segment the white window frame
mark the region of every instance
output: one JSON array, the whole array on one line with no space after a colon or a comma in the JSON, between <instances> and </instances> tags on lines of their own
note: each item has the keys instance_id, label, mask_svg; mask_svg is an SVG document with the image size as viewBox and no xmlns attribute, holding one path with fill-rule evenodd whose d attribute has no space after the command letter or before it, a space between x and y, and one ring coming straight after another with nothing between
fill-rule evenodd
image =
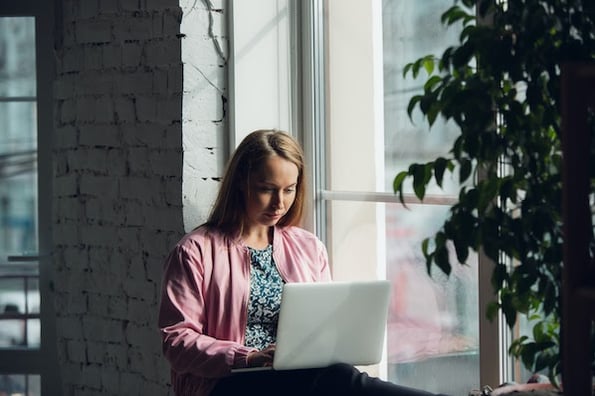
<instances>
[{"instance_id":1,"label":"white window frame","mask_svg":"<svg viewBox=\"0 0 595 396\"><path fill-rule=\"evenodd\" d=\"M512 361L507 354L506 338L509 334L500 316L491 322L486 319L486 307L488 302L493 300L493 293L490 279L493 266L484 255L480 253L479 260L479 324L480 376L478 385L496 385L512 379ZM393 193L364 193L349 191L330 191L322 183L319 187L320 196L316 210L324 210L325 203L329 201L394 202L399 202ZM452 204L448 199L437 197L427 197L423 202L427 204ZM362 7L367 6L374 8L379 6L379 1L372 0L364 3L359 2L357 7L358 11L360 15ZM352 64L340 62L343 72L349 73L348 69ZM406 202L410 203L419 202L414 196L406 196ZM328 70L328 63L324 62L327 69L318 73L336 73L336 70ZM327 96L333 95L328 86L324 87ZM324 8L333 2L320 0ZM319 226L318 230L325 239L324 228ZM330 10L326 7L322 14L328 16ZM375 119L368 119L368 125L374 125ZM357 20L361 27L362 19L355 14ZM328 32L328 27L323 27L323 34ZM324 41L325 45L329 46L328 37ZM351 73L357 76L357 68ZM325 107L318 112L327 112ZM343 111L342 114L350 114L350 111ZM346 0L340 0L342 6ZM319 135L324 135L324 131L320 131ZM328 96L326 102L327 106L329 102ZM370 33L374 28L370 27ZM362 65L358 65L361 71Z\"/></svg>"},{"instance_id":2,"label":"white window frame","mask_svg":"<svg viewBox=\"0 0 595 396\"><path fill-rule=\"evenodd\" d=\"M274 128L295 133L298 113L296 98L297 80L294 54L298 52L295 30L297 18L297 2L293 0L261 0L255 1L229 0L230 40L229 82L230 138L230 148L234 147L250 132L257 129Z\"/></svg>"}]
</instances>

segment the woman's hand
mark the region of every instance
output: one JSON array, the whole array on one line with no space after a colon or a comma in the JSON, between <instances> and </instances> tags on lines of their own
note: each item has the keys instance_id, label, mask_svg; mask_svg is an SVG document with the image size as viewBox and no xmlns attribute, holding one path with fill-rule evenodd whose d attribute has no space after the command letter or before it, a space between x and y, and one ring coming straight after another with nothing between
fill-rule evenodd
<instances>
[{"instance_id":1,"label":"woman's hand","mask_svg":"<svg viewBox=\"0 0 595 396\"><path fill-rule=\"evenodd\" d=\"M247 365L249 367L254 367L271 366L273 362L273 359L275 351L275 344L272 344L262 350L249 353L246 359Z\"/></svg>"}]
</instances>

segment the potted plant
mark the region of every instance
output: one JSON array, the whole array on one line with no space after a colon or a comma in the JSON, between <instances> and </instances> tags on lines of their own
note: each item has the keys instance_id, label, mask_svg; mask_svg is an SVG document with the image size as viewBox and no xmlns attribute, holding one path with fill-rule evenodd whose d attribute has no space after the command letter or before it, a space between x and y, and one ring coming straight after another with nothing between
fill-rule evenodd
<instances>
[{"instance_id":1,"label":"potted plant","mask_svg":"<svg viewBox=\"0 0 595 396\"><path fill-rule=\"evenodd\" d=\"M453 248L459 263L465 264L471 250L484 252L494 263L492 282L497 299L491 303L488 311L491 318L501 309L510 328L516 324L518 315L525 315L533 325L532 334L519 337L512 342L509 353L522 360L526 368L534 372L546 371L554 384L561 369L559 341L562 255L561 193L560 68L564 62L595 59L595 2L588 0L460 0L442 14L442 23L448 25L463 24L458 45L447 48L441 56L428 55L407 65L403 73L417 78L424 72L428 74L421 94L411 97L408 108L409 116L418 108L431 127L439 116L456 123L460 132L448 154L425 163L415 163L396 175L393 188L404 205L403 188L406 180L411 180L415 195L423 201L427 185L434 181L441 187L445 175L451 173L461 181L458 203L452 206L443 226L431 237L424 240L421 247L428 267L436 266L448 275L455 264L450 261L448 251Z\"/></svg>"}]
</instances>

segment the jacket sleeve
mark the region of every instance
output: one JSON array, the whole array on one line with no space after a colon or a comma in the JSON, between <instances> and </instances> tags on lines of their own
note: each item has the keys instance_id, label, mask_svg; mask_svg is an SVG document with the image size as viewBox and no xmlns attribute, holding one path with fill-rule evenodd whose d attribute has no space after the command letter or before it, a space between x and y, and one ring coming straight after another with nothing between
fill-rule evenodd
<instances>
[{"instance_id":1,"label":"jacket sleeve","mask_svg":"<svg viewBox=\"0 0 595 396\"><path fill-rule=\"evenodd\" d=\"M325 245L319 240L317 240L318 248L318 260L320 264L319 277L316 281L330 281L332 277L329 264L328 255Z\"/></svg>"},{"instance_id":2,"label":"jacket sleeve","mask_svg":"<svg viewBox=\"0 0 595 396\"><path fill-rule=\"evenodd\" d=\"M172 370L178 373L190 373L197 376L214 378L227 375L232 367L246 367L246 357L248 353L254 350L236 342L216 339L205 334L206 320L205 298L203 284L205 269L201 257L199 246L189 246L177 245L167 258L164 273L158 323L161 332L163 353L170 363Z\"/></svg>"}]
</instances>

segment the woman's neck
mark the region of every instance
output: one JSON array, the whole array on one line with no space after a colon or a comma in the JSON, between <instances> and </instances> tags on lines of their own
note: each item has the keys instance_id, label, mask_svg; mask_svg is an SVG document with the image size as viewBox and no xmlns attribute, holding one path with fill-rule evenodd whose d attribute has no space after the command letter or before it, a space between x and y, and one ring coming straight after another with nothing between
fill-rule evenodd
<instances>
[{"instance_id":1,"label":"woman's neck","mask_svg":"<svg viewBox=\"0 0 595 396\"><path fill-rule=\"evenodd\" d=\"M267 247L272 242L273 234L273 227L260 227L256 228L252 228L244 231L242 235L242 239L245 245L257 249L263 249Z\"/></svg>"}]
</instances>

